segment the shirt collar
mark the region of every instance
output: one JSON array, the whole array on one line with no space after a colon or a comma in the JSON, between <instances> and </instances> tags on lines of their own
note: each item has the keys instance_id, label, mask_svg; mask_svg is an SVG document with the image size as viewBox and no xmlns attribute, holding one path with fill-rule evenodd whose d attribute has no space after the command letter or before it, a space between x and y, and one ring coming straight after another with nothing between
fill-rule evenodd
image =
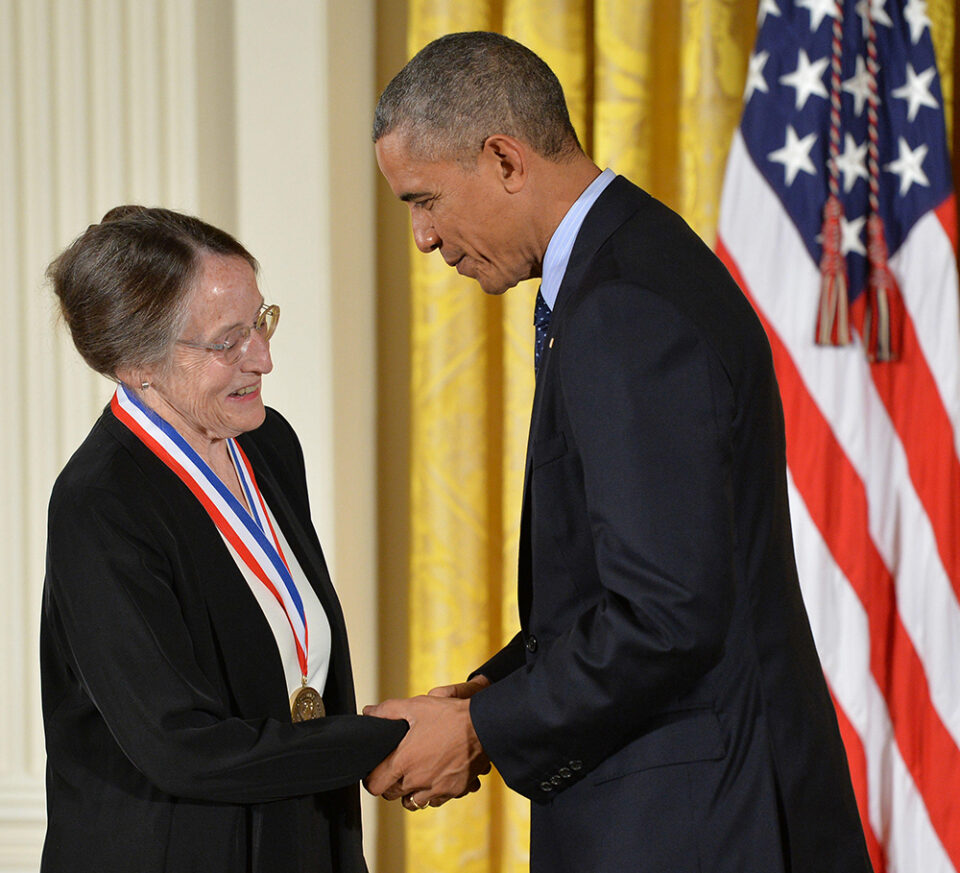
<instances>
[{"instance_id":1,"label":"shirt collar","mask_svg":"<svg viewBox=\"0 0 960 873\"><path fill-rule=\"evenodd\" d=\"M554 307L576 238L588 212L600 195L615 177L615 173L608 168L595 178L570 208L553 234L545 252L542 269L541 294L552 311Z\"/></svg>"}]
</instances>

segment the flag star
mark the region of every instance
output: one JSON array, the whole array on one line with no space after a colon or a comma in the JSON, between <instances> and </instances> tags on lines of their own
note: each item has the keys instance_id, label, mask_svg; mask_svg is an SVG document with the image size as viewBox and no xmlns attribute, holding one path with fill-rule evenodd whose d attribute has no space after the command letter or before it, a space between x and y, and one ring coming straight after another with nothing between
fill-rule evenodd
<instances>
[{"instance_id":1,"label":"flag star","mask_svg":"<svg viewBox=\"0 0 960 873\"><path fill-rule=\"evenodd\" d=\"M767 83L763 75L763 69L769 57L769 52L762 51L758 53L752 54L749 60L749 67L744 97L744 103L748 102L756 90L765 93L769 91Z\"/></svg>"},{"instance_id":2,"label":"flag star","mask_svg":"<svg viewBox=\"0 0 960 873\"><path fill-rule=\"evenodd\" d=\"M841 213L840 220L840 245L841 255L845 256L851 252L857 253L866 256L866 250L860 238L861 233L866 220L865 216L849 221ZM816 235L815 241L823 246L825 236L821 233Z\"/></svg>"},{"instance_id":3,"label":"flag star","mask_svg":"<svg viewBox=\"0 0 960 873\"><path fill-rule=\"evenodd\" d=\"M869 31L869 22L871 17L875 25L881 24L887 27L892 27L892 22L884 7L887 0L859 0L855 7L855 12L862 18L863 35L866 37Z\"/></svg>"},{"instance_id":4,"label":"flag star","mask_svg":"<svg viewBox=\"0 0 960 873\"><path fill-rule=\"evenodd\" d=\"M928 152L928 145L922 144L912 151L903 136L898 138L899 154L897 159L885 165L884 170L900 175L900 196L904 196L914 183L927 187L930 185L929 180L922 168L922 164Z\"/></svg>"},{"instance_id":5,"label":"flag star","mask_svg":"<svg viewBox=\"0 0 960 873\"><path fill-rule=\"evenodd\" d=\"M908 121L913 122L921 105L936 109L940 106L931 93L929 89L936 72L933 66L918 75L911 64L907 63L906 71L907 81L903 86L892 91L892 96L908 101Z\"/></svg>"},{"instance_id":6,"label":"flag star","mask_svg":"<svg viewBox=\"0 0 960 873\"><path fill-rule=\"evenodd\" d=\"M796 110L802 110L807 100L812 94L826 99L828 95L822 79L824 72L830 60L826 57L811 63L804 48L798 51L798 61L796 69L791 73L781 76L779 81L784 84L796 89Z\"/></svg>"},{"instance_id":7,"label":"flag star","mask_svg":"<svg viewBox=\"0 0 960 873\"><path fill-rule=\"evenodd\" d=\"M825 16L836 18L837 5L836 0L797 0L797 6L808 9L810 16L810 27L811 33L817 32Z\"/></svg>"},{"instance_id":8,"label":"flag star","mask_svg":"<svg viewBox=\"0 0 960 873\"><path fill-rule=\"evenodd\" d=\"M844 256L852 252L865 256L867 255L866 249L861 239L861 235L866 219L865 215L849 221L843 216L840 217L841 235L841 254Z\"/></svg>"},{"instance_id":9,"label":"flag star","mask_svg":"<svg viewBox=\"0 0 960 873\"><path fill-rule=\"evenodd\" d=\"M785 168L785 177L787 186L791 186L799 171L814 175L816 171L810 158L809 153L817 137L814 133L809 134L800 140L791 124L786 127L786 142L784 146L768 154L768 159L774 162L781 163Z\"/></svg>"},{"instance_id":10,"label":"flag star","mask_svg":"<svg viewBox=\"0 0 960 873\"><path fill-rule=\"evenodd\" d=\"M854 100L854 108L857 116L861 116L865 104L869 99L871 87L871 77L863 56L856 56L856 71L854 76L842 82L842 90L852 95ZM879 95L877 95L877 105L880 101Z\"/></svg>"},{"instance_id":11,"label":"flag star","mask_svg":"<svg viewBox=\"0 0 960 873\"><path fill-rule=\"evenodd\" d=\"M779 18L781 14L775 0L760 0L759 4L757 17L758 27L762 27L768 14Z\"/></svg>"},{"instance_id":12,"label":"flag star","mask_svg":"<svg viewBox=\"0 0 960 873\"><path fill-rule=\"evenodd\" d=\"M912 44L917 44L925 28L931 27L931 21L927 14L927 4L926 0L908 0L907 4L903 12L904 17L909 24Z\"/></svg>"},{"instance_id":13,"label":"flag star","mask_svg":"<svg viewBox=\"0 0 960 873\"><path fill-rule=\"evenodd\" d=\"M836 157L835 162L836 169L843 174L843 183L844 191L848 193L859 178L869 178L866 166L867 142L858 147L851 133L845 133L844 152Z\"/></svg>"}]
</instances>

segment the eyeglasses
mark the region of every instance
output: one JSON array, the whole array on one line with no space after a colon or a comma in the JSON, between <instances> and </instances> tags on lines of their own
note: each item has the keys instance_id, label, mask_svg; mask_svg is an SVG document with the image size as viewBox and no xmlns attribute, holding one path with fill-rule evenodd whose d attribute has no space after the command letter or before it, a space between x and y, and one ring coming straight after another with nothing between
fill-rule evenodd
<instances>
[{"instance_id":1,"label":"eyeglasses","mask_svg":"<svg viewBox=\"0 0 960 873\"><path fill-rule=\"evenodd\" d=\"M253 325L242 326L233 328L226 334L221 342L215 343L207 343L178 339L178 343L186 346L210 351L218 353L224 362L228 364L236 363L248 350L253 331L257 332L265 341L270 339L275 332L279 319L280 311L278 305L269 305L263 304Z\"/></svg>"}]
</instances>

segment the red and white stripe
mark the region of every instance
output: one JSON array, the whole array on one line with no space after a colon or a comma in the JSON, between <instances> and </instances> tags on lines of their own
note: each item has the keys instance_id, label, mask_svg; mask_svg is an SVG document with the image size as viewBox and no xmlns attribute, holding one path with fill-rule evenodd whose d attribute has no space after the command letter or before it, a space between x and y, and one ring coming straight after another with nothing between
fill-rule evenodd
<instances>
[{"instance_id":1,"label":"red and white stripe","mask_svg":"<svg viewBox=\"0 0 960 873\"><path fill-rule=\"evenodd\" d=\"M758 312L770 338L785 412L792 519L801 584L824 669L835 700L876 871L895 873L957 873L960 869L960 682L955 677L960 658L960 323L953 198L917 223L889 263L907 308L902 359L896 363L869 364L861 342L845 347L815 346L810 328L819 295L820 273L778 198L753 163L738 131L728 161L718 235L718 252ZM854 305L851 320L856 325L861 314Z\"/></svg>"}]
</instances>

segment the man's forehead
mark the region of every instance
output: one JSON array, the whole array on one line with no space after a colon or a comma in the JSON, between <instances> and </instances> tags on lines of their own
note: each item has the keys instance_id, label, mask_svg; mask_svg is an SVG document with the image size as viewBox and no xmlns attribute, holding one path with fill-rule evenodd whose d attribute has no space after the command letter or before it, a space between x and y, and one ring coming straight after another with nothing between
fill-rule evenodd
<instances>
[{"instance_id":1,"label":"man's forehead","mask_svg":"<svg viewBox=\"0 0 960 873\"><path fill-rule=\"evenodd\" d=\"M390 133L378 140L375 147L380 168L397 197L405 202L418 199L435 194L443 179L454 173L462 173L463 169L453 161L431 158L423 155L409 142L408 138L394 133Z\"/></svg>"},{"instance_id":2,"label":"man's forehead","mask_svg":"<svg viewBox=\"0 0 960 873\"><path fill-rule=\"evenodd\" d=\"M415 136L408 131L400 130L394 130L381 137L376 143L376 151L381 163L385 160L392 164L407 166L411 165L428 163L424 149L420 147Z\"/></svg>"}]
</instances>

